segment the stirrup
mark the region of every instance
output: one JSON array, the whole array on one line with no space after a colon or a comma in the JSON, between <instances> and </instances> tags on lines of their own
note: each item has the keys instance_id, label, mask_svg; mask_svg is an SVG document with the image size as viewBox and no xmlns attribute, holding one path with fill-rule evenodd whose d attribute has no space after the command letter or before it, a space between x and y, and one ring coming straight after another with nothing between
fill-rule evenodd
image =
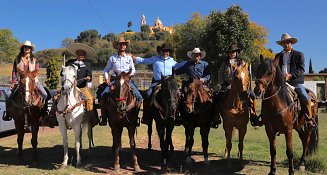
<instances>
[{"instance_id":1,"label":"stirrup","mask_svg":"<svg viewBox=\"0 0 327 175\"><path fill-rule=\"evenodd\" d=\"M13 118L9 115L7 114L9 113L4 112L2 119L5 121L11 121L12 119Z\"/></svg>"},{"instance_id":2,"label":"stirrup","mask_svg":"<svg viewBox=\"0 0 327 175\"><path fill-rule=\"evenodd\" d=\"M259 116L256 116L252 114L250 116L250 122L253 127L258 126L263 126L262 120L259 114Z\"/></svg>"},{"instance_id":3,"label":"stirrup","mask_svg":"<svg viewBox=\"0 0 327 175\"><path fill-rule=\"evenodd\" d=\"M24 132L27 133L31 133L31 126L24 125Z\"/></svg>"},{"instance_id":4,"label":"stirrup","mask_svg":"<svg viewBox=\"0 0 327 175\"><path fill-rule=\"evenodd\" d=\"M211 122L211 123L210 127L216 129L219 127L219 122Z\"/></svg>"}]
</instances>

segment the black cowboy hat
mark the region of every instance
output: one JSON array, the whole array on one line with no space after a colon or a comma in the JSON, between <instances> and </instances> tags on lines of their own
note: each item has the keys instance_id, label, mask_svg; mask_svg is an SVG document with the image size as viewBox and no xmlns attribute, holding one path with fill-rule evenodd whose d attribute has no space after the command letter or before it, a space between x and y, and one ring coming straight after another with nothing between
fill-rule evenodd
<instances>
[{"instance_id":1,"label":"black cowboy hat","mask_svg":"<svg viewBox=\"0 0 327 175\"><path fill-rule=\"evenodd\" d=\"M163 43L162 46L157 46L157 52L160 53L162 49L163 50L169 50L169 52L173 52L173 50L171 46L167 43Z\"/></svg>"},{"instance_id":2,"label":"black cowboy hat","mask_svg":"<svg viewBox=\"0 0 327 175\"><path fill-rule=\"evenodd\" d=\"M226 51L227 53L230 52L235 51L239 53L241 52L241 49L239 48L238 47L236 44L231 44L233 45L230 45Z\"/></svg>"}]
</instances>

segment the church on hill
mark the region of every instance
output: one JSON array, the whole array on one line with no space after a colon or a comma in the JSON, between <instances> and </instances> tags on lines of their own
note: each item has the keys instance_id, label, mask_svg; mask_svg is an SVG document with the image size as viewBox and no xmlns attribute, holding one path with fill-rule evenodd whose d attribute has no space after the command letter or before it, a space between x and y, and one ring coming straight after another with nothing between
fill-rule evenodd
<instances>
[{"instance_id":1,"label":"church on hill","mask_svg":"<svg viewBox=\"0 0 327 175\"><path fill-rule=\"evenodd\" d=\"M155 21L153 26L151 26L149 25L150 30L150 34L154 34L154 31L165 31L171 33L173 32L173 25L169 26L171 27L164 26L162 22L159 18L158 16ZM146 19L145 15L142 15L141 22L141 26L146 25L147 25L146 20Z\"/></svg>"}]
</instances>

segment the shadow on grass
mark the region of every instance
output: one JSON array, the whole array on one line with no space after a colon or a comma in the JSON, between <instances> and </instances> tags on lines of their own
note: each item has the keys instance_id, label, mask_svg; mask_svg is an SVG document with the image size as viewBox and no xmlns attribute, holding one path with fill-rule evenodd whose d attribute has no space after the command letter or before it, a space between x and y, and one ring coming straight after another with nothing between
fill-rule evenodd
<instances>
[{"instance_id":1,"label":"shadow on grass","mask_svg":"<svg viewBox=\"0 0 327 175\"><path fill-rule=\"evenodd\" d=\"M248 161L246 160L242 162L237 159L230 159L230 162L224 159L220 159L216 154L209 154L209 158L214 158L219 160L210 160L210 164L205 165L203 161L203 155L199 152L194 152L193 155L199 155L202 161L194 161L190 164L185 163L186 156L185 156L183 151L177 151L171 153L168 162L168 173L179 174L216 174L233 175L240 171L248 164L269 164L269 162L260 162ZM81 151L82 161L82 169L89 172L98 173L120 174L133 173L133 163L130 148L123 148L120 155L121 165L121 169L118 173L113 170L114 162L112 148L103 146L95 146L88 155L88 149L84 149ZM56 145L52 147L38 148L39 159L37 163L33 168L45 170L56 170L60 165L63 159L63 149L62 145ZM146 149L137 148L136 152L139 164L142 170L139 174L163 174L160 170L161 158L160 151L156 150L149 151ZM16 156L17 148L0 147L0 164L7 165L18 165L18 161ZM32 161L32 155L33 151L31 147L27 149L24 149L23 159L25 163L22 165L30 165ZM68 164L75 167L76 161L76 154L74 148L69 148L69 160Z\"/></svg>"}]
</instances>

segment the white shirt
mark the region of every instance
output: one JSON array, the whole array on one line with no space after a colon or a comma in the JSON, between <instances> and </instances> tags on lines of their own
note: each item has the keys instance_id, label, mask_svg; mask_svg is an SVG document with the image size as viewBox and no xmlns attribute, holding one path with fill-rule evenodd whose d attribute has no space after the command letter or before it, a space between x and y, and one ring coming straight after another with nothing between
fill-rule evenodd
<instances>
[{"instance_id":1,"label":"white shirt","mask_svg":"<svg viewBox=\"0 0 327 175\"><path fill-rule=\"evenodd\" d=\"M108 79L109 77L109 72L112 73L112 76L116 76L117 75L113 72L116 71L119 73L124 72L128 72L130 68L131 69L132 69L131 75L134 75L135 71L135 69L132 57L126 54L122 55L124 56L119 56L117 53L111 56L110 56L107 62L107 64L104 70L104 75L105 79Z\"/></svg>"},{"instance_id":2,"label":"white shirt","mask_svg":"<svg viewBox=\"0 0 327 175\"><path fill-rule=\"evenodd\" d=\"M282 71L284 74L288 74L290 70L290 55L291 51L284 51L283 54L283 62Z\"/></svg>"}]
</instances>

